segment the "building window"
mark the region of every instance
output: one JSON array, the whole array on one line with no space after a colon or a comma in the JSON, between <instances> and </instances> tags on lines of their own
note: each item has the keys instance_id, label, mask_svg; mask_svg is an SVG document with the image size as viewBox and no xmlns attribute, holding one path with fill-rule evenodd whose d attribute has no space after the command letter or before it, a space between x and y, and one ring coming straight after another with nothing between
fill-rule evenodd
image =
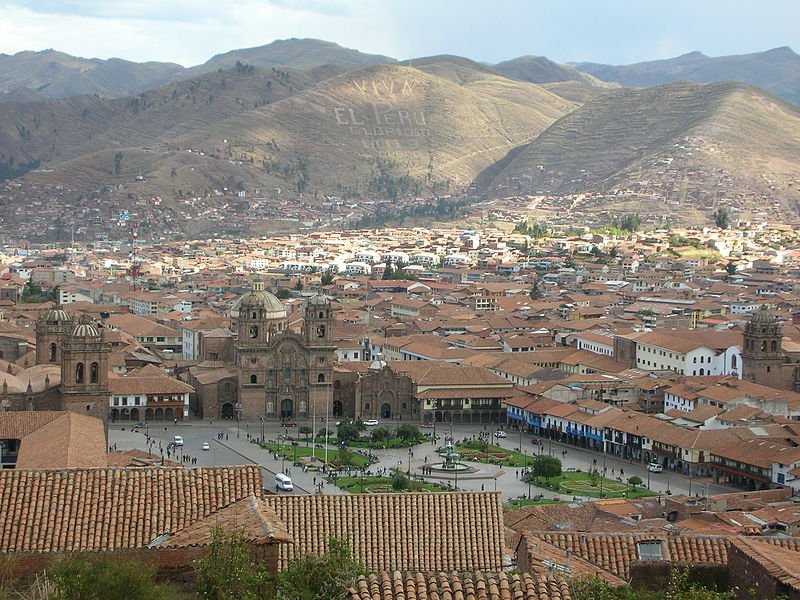
<instances>
[{"instance_id":1,"label":"building window","mask_svg":"<svg viewBox=\"0 0 800 600\"><path fill-rule=\"evenodd\" d=\"M250 383L252 384L256 384L257 382L257 375L254 374L250 376Z\"/></svg>"},{"instance_id":2,"label":"building window","mask_svg":"<svg viewBox=\"0 0 800 600\"><path fill-rule=\"evenodd\" d=\"M53 363L56 359L56 357L57 347L55 343L51 343L50 346L49 357L49 361Z\"/></svg>"},{"instance_id":3,"label":"building window","mask_svg":"<svg viewBox=\"0 0 800 600\"><path fill-rule=\"evenodd\" d=\"M84 363L77 363L75 373L75 382L79 384L84 383Z\"/></svg>"},{"instance_id":4,"label":"building window","mask_svg":"<svg viewBox=\"0 0 800 600\"><path fill-rule=\"evenodd\" d=\"M90 383L97 384L99 380L99 366L97 362L92 362L90 368Z\"/></svg>"},{"instance_id":5,"label":"building window","mask_svg":"<svg viewBox=\"0 0 800 600\"><path fill-rule=\"evenodd\" d=\"M325 381L325 375L323 374L319 374L317 379L318 383L324 383Z\"/></svg>"},{"instance_id":6,"label":"building window","mask_svg":"<svg viewBox=\"0 0 800 600\"><path fill-rule=\"evenodd\" d=\"M259 333L259 329L258 327L254 325L249 328L249 336L251 339L255 339L258 337Z\"/></svg>"},{"instance_id":7,"label":"building window","mask_svg":"<svg viewBox=\"0 0 800 600\"><path fill-rule=\"evenodd\" d=\"M646 541L638 542L637 545L638 559L644 561L663 560L662 545L661 541L655 540L653 541Z\"/></svg>"},{"instance_id":8,"label":"building window","mask_svg":"<svg viewBox=\"0 0 800 600\"><path fill-rule=\"evenodd\" d=\"M283 379L287 381L291 379L291 368L287 367L283 369Z\"/></svg>"}]
</instances>

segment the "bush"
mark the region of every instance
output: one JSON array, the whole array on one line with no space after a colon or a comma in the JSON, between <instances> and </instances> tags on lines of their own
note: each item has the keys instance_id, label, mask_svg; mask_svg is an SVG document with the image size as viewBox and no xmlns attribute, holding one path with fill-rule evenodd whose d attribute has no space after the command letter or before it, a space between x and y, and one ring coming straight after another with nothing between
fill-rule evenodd
<instances>
[{"instance_id":1,"label":"bush","mask_svg":"<svg viewBox=\"0 0 800 600\"><path fill-rule=\"evenodd\" d=\"M112 560L104 559L95 561L81 558L65 558L54 567L50 574L55 593L53 595L53 600L117 600L121 598L128 598L138 600L166 600L170 597L164 589L155 583L156 567L136 560Z\"/></svg>"},{"instance_id":2,"label":"bush","mask_svg":"<svg viewBox=\"0 0 800 600\"><path fill-rule=\"evenodd\" d=\"M213 533L213 537L206 556L195 563L197 579L197 596L205 600L258 600L265 597L272 597L274 592L274 580L264 565L251 560L248 544L240 533L227 533L217 528Z\"/></svg>"},{"instance_id":3,"label":"bush","mask_svg":"<svg viewBox=\"0 0 800 600\"><path fill-rule=\"evenodd\" d=\"M327 552L321 556L310 554L292 560L277 578L278 597L282 600L344 600L349 597L347 587L360 575L366 574L365 568L354 558L347 542L333 537L329 539Z\"/></svg>"}]
</instances>

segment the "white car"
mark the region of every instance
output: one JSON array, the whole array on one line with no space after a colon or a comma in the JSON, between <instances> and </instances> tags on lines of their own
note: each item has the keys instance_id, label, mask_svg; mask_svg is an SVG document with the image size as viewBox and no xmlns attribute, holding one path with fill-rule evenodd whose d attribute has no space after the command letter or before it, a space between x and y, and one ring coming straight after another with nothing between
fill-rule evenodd
<instances>
[{"instance_id":1,"label":"white car","mask_svg":"<svg viewBox=\"0 0 800 600\"><path fill-rule=\"evenodd\" d=\"M173 438L173 443L174 445L179 447L184 445L184 441L181 435L175 435Z\"/></svg>"},{"instance_id":2,"label":"white car","mask_svg":"<svg viewBox=\"0 0 800 600\"><path fill-rule=\"evenodd\" d=\"M380 422L376 419L371 419L364 421L364 425L367 426L377 426L379 423Z\"/></svg>"},{"instance_id":3,"label":"white car","mask_svg":"<svg viewBox=\"0 0 800 600\"><path fill-rule=\"evenodd\" d=\"M647 468L649 472L659 473L663 471L663 467L661 464L657 463L650 463Z\"/></svg>"},{"instance_id":4,"label":"white car","mask_svg":"<svg viewBox=\"0 0 800 600\"><path fill-rule=\"evenodd\" d=\"M201 447L203 451L209 451L210 449L210 445L208 442L204 442Z\"/></svg>"},{"instance_id":5,"label":"white car","mask_svg":"<svg viewBox=\"0 0 800 600\"><path fill-rule=\"evenodd\" d=\"M501 430L497 430L499 431L495 431L494 435L498 438L506 438L507 436L506 432Z\"/></svg>"}]
</instances>

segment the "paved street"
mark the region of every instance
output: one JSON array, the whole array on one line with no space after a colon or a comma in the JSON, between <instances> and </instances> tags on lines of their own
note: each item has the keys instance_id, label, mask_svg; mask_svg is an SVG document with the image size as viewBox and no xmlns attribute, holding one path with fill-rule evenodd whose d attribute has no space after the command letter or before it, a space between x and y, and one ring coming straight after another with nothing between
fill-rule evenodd
<instances>
[{"instance_id":1,"label":"paved street","mask_svg":"<svg viewBox=\"0 0 800 600\"><path fill-rule=\"evenodd\" d=\"M286 461L279 459L248 440L248 436L261 437L261 423L240 423L238 438L236 423L230 421L209 423L195 420L175 425L150 423L148 430L154 444L151 450L155 456L160 456L159 443L166 453L167 446L176 434L184 437L183 454L196 459L197 466L255 464L262 466L264 477L264 486L269 489L273 487L275 473L283 470L292 477L296 493L311 493L322 480L317 473L305 472ZM691 479L675 472L649 473L643 464L636 464L569 446L544 440L543 454L551 453L562 461L563 467L588 470L596 458L598 468L602 470L605 461L607 477L614 479L624 470L623 480L635 475L641 477L657 493L689 494L723 493L734 489L711 483L710 479ZM528 495L542 494L547 498L573 499L526 483L518 479L519 469L504 469L489 465L475 465L479 472L454 476L433 475L425 479L455 486L463 490L500 490L505 500ZM444 442L440 439L438 444L424 443L413 448L411 457L407 449L374 450L380 461L369 468L373 474L380 468L390 469L398 467L405 471L411 470L412 475L420 476L422 465L440 461L434 450ZM118 423L110 426L110 443L120 450L135 448L148 450L144 428L138 432L131 432L131 424L122 425ZM531 436L508 431L508 437L493 440L496 444L508 449L521 448L533 457L538 448L531 444ZM296 428L283 429L277 422L264 423L265 439L276 439L286 430L290 436L299 436ZM477 425L456 425L451 429L456 440L477 435L484 427ZM326 482L323 492L328 493L343 493L338 488ZM437 434L441 438L450 431L450 425L437 426ZM208 452L201 449L202 442L208 442L211 448ZM178 457L171 453L171 458L180 462L180 449Z\"/></svg>"}]
</instances>

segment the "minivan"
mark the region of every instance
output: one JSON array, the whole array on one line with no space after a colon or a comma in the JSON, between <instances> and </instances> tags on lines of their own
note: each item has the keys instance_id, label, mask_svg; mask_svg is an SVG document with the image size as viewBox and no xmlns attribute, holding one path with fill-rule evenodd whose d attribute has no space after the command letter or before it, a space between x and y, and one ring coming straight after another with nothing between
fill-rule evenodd
<instances>
[{"instance_id":1,"label":"minivan","mask_svg":"<svg viewBox=\"0 0 800 600\"><path fill-rule=\"evenodd\" d=\"M285 491L292 491L294 486L290 477L282 473L278 473L275 477L276 491L282 490Z\"/></svg>"}]
</instances>

